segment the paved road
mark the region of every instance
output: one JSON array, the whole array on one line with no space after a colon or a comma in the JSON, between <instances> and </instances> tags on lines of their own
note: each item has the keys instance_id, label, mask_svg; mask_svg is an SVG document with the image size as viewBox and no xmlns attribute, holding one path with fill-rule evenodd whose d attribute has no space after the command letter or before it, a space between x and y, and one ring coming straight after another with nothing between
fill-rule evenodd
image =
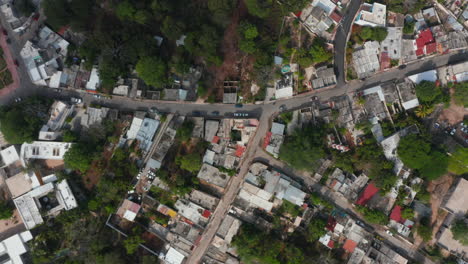
<instances>
[{"instance_id":1,"label":"paved road","mask_svg":"<svg viewBox=\"0 0 468 264\"><path fill-rule=\"evenodd\" d=\"M335 205L335 207L349 214L355 219L365 223L366 221L360 217L360 215L355 211L355 207L344 197L340 194L317 182L311 177L309 177L292 169L286 164L280 160L274 158L268 154L261 148L257 148L255 156L257 161L260 161L273 167L293 178L302 182L305 187L321 195L321 196ZM365 229L370 233L384 238L384 243L401 254L405 257L416 260L420 263L429 264L434 264L434 262L422 254L416 249L414 249L410 243L401 238L388 235L383 227L379 225L365 225Z\"/></svg>"},{"instance_id":2,"label":"paved road","mask_svg":"<svg viewBox=\"0 0 468 264\"><path fill-rule=\"evenodd\" d=\"M12 93L0 98L0 105L11 103L14 98L19 96L24 97L32 95L46 96L58 99L67 99L71 96L80 96L86 104L95 103L125 111L146 110L151 107L157 107L161 112L176 113L183 115L199 115L207 117L213 117L218 116L213 112L218 111L220 116L231 117L234 112L246 112L252 117L259 118L260 122L256 133L249 144L238 175L233 177L224 196L213 214L212 219L203 233L201 241L193 251L187 263L199 263L209 246L222 220L225 216L238 192L250 165L258 153L261 141L269 128L270 118L280 111L281 105L286 109L297 109L311 104L310 98L312 94L318 96L320 100L324 101L336 96L351 95L360 90L387 81L396 80L408 75L449 64L468 60L468 54L461 52L424 59L409 65L405 68L392 70L376 74L365 81L354 81L344 84L344 49L336 55L335 62L338 66L338 84L335 88L321 90L299 95L292 98L279 100L265 104L253 105L245 105L241 108L237 108L233 105L215 104L205 104L142 100L135 100L115 96L111 99L98 99L82 91L65 90L61 93L57 93L48 88L37 87L31 83L23 64L18 70L21 86ZM344 31L348 32L354 16L356 4L361 2L353 0L348 10L349 17L345 17L342 27ZM19 53L25 39L13 39L10 48L13 55L19 59ZM346 43L346 34L337 34L336 48L345 47ZM331 198L342 206L346 206L347 202L343 203L337 198ZM420 258L419 253L415 252L413 258L423 259L428 263L424 257ZM399 245L392 237L387 238ZM4 22L3 16L0 21ZM384 232L383 237L387 236ZM399 246L404 249L407 247Z\"/></svg>"},{"instance_id":3,"label":"paved road","mask_svg":"<svg viewBox=\"0 0 468 264\"><path fill-rule=\"evenodd\" d=\"M338 28L337 29L334 41L334 56L335 72L337 79L337 86L341 86L346 83L345 78L346 74L345 65L345 60L347 41L348 35L350 31L356 14L360 7L362 0L351 0L351 1L346 9L344 16Z\"/></svg>"}]
</instances>

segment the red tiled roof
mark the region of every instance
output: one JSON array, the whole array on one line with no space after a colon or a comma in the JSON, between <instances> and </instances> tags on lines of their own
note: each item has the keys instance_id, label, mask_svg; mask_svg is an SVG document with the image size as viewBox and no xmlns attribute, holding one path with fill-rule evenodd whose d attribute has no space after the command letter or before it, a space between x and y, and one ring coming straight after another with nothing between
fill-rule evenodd
<instances>
[{"instance_id":1,"label":"red tiled roof","mask_svg":"<svg viewBox=\"0 0 468 264\"><path fill-rule=\"evenodd\" d=\"M343 244L343 248L346 252L353 253L353 252L355 249L357 245L358 244L354 241L350 239L347 239L344 245Z\"/></svg>"},{"instance_id":2,"label":"red tiled roof","mask_svg":"<svg viewBox=\"0 0 468 264\"><path fill-rule=\"evenodd\" d=\"M403 223L404 221L404 220L401 216L401 207L398 205L396 205L393 209L390 215L390 219L395 221L399 223Z\"/></svg>"},{"instance_id":3,"label":"red tiled roof","mask_svg":"<svg viewBox=\"0 0 468 264\"><path fill-rule=\"evenodd\" d=\"M336 12L335 10L330 16L331 19L338 23L341 21L342 17L342 16L337 13Z\"/></svg>"},{"instance_id":4,"label":"red tiled roof","mask_svg":"<svg viewBox=\"0 0 468 264\"><path fill-rule=\"evenodd\" d=\"M391 64L390 57L388 56L388 52L382 52L380 58L380 69L382 70L390 68Z\"/></svg>"},{"instance_id":5,"label":"red tiled roof","mask_svg":"<svg viewBox=\"0 0 468 264\"><path fill-rule=\"evenodd\" d=\"M418 48L416 51L416 55L419 56L425 55L424 54L424 48Z\"/></svg>"},{"instance_id":6,"label":"red tiled roof","mask_svg":"<svg viewBox=\"0 0 468 264\"><path fill-rule=\"evenodd\" d=\"M211 216L211 212L208 210L204 210L202 216L206 218L209 218Z\"/></svg>"},{"instance_id":7,"label":"red tiled roof","mask_svg":"<svg viewBox=\"0 0 468 264\"><path fill-rule=\"evenodd\" d=\"M433 34L432 33L430 29L426 29L422 31L421 31L419 35L418 39L423 39L423 40L425 44L429 43L434 42Z\"/></svg>"},{"instance_id":8,"label":"red tiled roof","mask_svg":"<svg viewBox=\"0 0 468 264\"><path fill-rule=\"evenodd\" d=\"M437 45L434 41L434 43L430 43L425 46L425 48L426 54L431 54L436 52L437 50Z\"/></svg>"},{"instance_id":9,"label":"red tiled roof","mask_svg":"<svg viewBox=\"0 0 468 264\"><path fill-rule=\"evenodd\" d=\"M327 246L330 248L334 248L334 242L335 241L331 240L329 241Z\"/></svg>"},{"instance_id":10,"label":"red tiled roof","mask_svg":"<svg viewBox=\"0 0 468 264\"><path fill-rule=\"evenodd\" d=\"M332 232L334 232L334 229L337 223L336 219L331 216L328 219L326 227L326 229Z\"/></svg>"},{"instance_id":11,"label":"red tiled roof","mask_svg":"<svg viewBox=\"0 0 468 264\"><path fill-rule=\"evenodd\" d=\"M242 146L238 145L236 149L235 155L238 157L241 157L243 154L246 148Z\"/></svg>"},{"instance_id":12,"label":"red tiled roof","mask_svg":"<svg viewBox=\"0 0 468 264\"><path fill-rule=\"evenodd\" d=\"M212 142L213 143L217 144L219 142L220 138L218 136L214 136Z\"/></svg>"},{"instance_id":13,"label":"red tiled roof","mask_svg":"<svg viewBox=\"0 0 468 264\"><path fill-rule=\"evenodd\" d=\"M69 26L62 26L57 32L59 35L63 36L66 31L68 30Z\"/></svg>"},{"instance_id":14,"label":"red tiled roof","mask_svg":"<svg viewBox=\"0 0 468 264\"><path fill-rule=\"evenodd\" d=\"M360 205L364 205L380 190L372 183L371 183L367 185L365 189L360 196L356 204Z\"/></svg>"},{"instance_id":15,"label":"red tiled roof","mask_svg":"<svg viewBox=\"0 0 468 264\"><path fill-rule=\"evenodd\" d=\"M263 146L264 150L269 144L271 139L272 134L271 132L267 132L266 136L264 140Z\"/></svg>"}]
</instances>

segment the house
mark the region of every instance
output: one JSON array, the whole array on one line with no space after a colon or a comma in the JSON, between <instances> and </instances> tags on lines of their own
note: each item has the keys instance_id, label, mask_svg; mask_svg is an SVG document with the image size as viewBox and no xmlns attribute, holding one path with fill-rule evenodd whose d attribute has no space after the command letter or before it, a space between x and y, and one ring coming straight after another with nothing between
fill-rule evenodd
<instances>
[{"instance_id":1,"label":"house","mask_svg":"<svg viewBox=\"0 0 468 264\"><path fill-rule=\"evenodd\" d=\"M282 75L281 79L276 81L275 86L275 96L277 99L289 97L293 96L293 74L291 73L287 73Z\"/></svg>"},{"instance_id":2,"label":"house","mask_svg":"<svg viewBox=\"0 0 468 264\"><path fill-rule=\"evenodd\" d=\"M265 136L264 146L265 150L271 154L278 159L280 148L284 140L284 132L286 127L284 124L273 122L272 125L271 131L267 133L266 138Z\"/></svg>"},{"instance_id":3,"label":"house","mask_svg":"<svg viewBox=\"0 0 468 264\"><path fill-rule=\"evenodd\" d=\"M360 196L357 201L356 204L363 206L376 194L377 194L379 190L372 182L368 184L364 190L364 191L361 192Z\"/></svg>"},{"instance_id":4,"label":"house","mask_svg":"<svg viewBox=\"0 0 468 264\"><path fill-rule=\"evenodd\" d=\"M206 120L205 125L205 140L209 142L216 140L215 137L219 129L219 126L220 122L215 120Z\"/></svg>"},{"instance_id":5,"label":"house","mask_svg":"<svg viewBox=\"0 0 468 264\"><path fill-rule=\"evenodd\" d=\"M318 89L328 87L336 84L337 82L336 76L333 68L327 68L326 66L322 66L324 67L317 68L315 74L316 76L317 77L311 80L311 84L313 89Z\"/></svg>"},{"instance_id":6,"label":"house","mask_svg":"<svg viewBox=\"0 0 468 264\"><path fill-rule=\"evenodd\" d=\"M369 179L366 175L362 174L358 177L353 174L344 173L340 168L336 168L333 172L329 177L326 184L333 190L342 194L346 198L351 201L357 201L358 195L367 183Z\"/></svg>"},{"instance_id":7,"label":"house","mask_svg":"<svg viewBox=\"0 0 468 264\"><path fill-rule=\"evenodd\" d=\"M215 197L198 190L192 190L192 191L189 196L189 200L211 211L215 210L218 203L219 203L219 199Z\"/></svg>"},{"instance_id":8,"label":"house","mask_svg":"<svg viewBox=\"0 0 468 264\"><path fill-rule=\"evenodd\" d=\"M416 56L420 56L427 55L437 52L437 45L433 36L433 34L429 28L428 28L421 31L417 34L417 37L414 42L414 47Z\"/></svg>"},{"instance_id":9,"label":"house","mask_svg":"<svg viewBox=\"0 0 468 264\"><path fill-rule=\"evenodd\" d=\"M422 10L422 14L428 25L440 24L440 20L435 8L434 7L430 7Z\"/></svg>"},{"instance_id":10,"label":"house","mask_svg":"<svg viewBox=\"0 0 468 264\"><path fill-rule=\"evenodd\" d=\"M119 86L114 87L113 92L112 92L114 95L127 96L129 95L129 86L127 85L117 85Z\"/></svg>"},{"instance_id":11,"label":"house","mask_svg":"<svg viewBox=\"0 0 468 264\"><path fill-rule=\"evenodd\" d=\"M381 27L385 27L386 25L386 5L381 4L376 2L372 4L364 3L361 7L361 9L357 17L354 22L356 24L362 26Z\"/></svg>"},{"instance_id":12,"label":"house","mask_svg":"<svg viewBox=\"0 0 468 264\"><path fill-rule=\"evenodd\" d=\"M20 153L20 157L24 167L27 160L31 159L54 160L63 160L64 155L71 147L72 143L61 142L43 141L34 141L30 143L23 143L21 147Z\"/></svg>"},{"instance_id":13,"label":"house","mask_svg":"<svg viewBox=\"0 0 468 264\"><path fill-rule=\"evenodd\" d=\"M299 206L303 206L306 193L300 190L300 185L287 176L278 172L272 170L268 170L267 167L262 164L254 163L251 167L239 194L239 198L247 202L248 207L261 208L267 212L271 211L273 207L281 204L283 199ZM272 197L276 198L272 201Z\"/></svg>"},{"instance_id":14,"label":"house","mask_svg":"<svg viewBox=\"0 0 468 264\"><path fill-rule=\"evenodd\" d=\"M416 74L407 77L413 82L413 83L418 84L423 81L425 81L436 82L438 79L437 74L437 70L430 70L428 71L427 71Z\"/></svg>"},{"instance_id":15,"label":"house","mask_svg":"<svg viewBox=\"0 0 468 264\"><path fill-rule=\"evenodd\" d=\"M229 214L223 219L223 220L220 225L213 240L212 245L222 252L225 253L227 252L233 239L233 238L237 233L242 223L240 220Z\"/></svg>"},{"instance_id":16,"label":"house","mask_svg":"<svg viewBox=\"0 0 468 264\"><path fill-rule=\"evenodd\" d=\"M140 210L141 206L138 204L127 199L125 199L117 211L117 215L129 221L134 221Z\"/></svg>"},{"instance_id":17,"label":"house","mask_svg":"<svg viewBox=\"0 0 468 264\"><path fill-rule=\"evenodd\" d=\"M100 79L98 69L96 66L92 68L91 74L88 81L85 86L86 88L86 90L95 91L96 91L98 87L100 84Z\"/></svg>"},{"instance_id":18,"label":"house","mask_svg":"<svg viewBox=\"0 0 468 264\"><path fill-rule=\"evenodd\" d=\"M164 89L163 91L164 97L163 99L165 100L172 101L185 101L187 97L188 91L183 89Z\"/></svg>"},{"instance_id":19,"label":"house","mask_svg":"<svg viewBox=\"0 0 468 264\"><path fill-rule=\"evenodd\" d=\"M183 264L185 259L185 256L173 247L172 248L171 246L162 259L163 259L165 263L170 264Z\"/></svg>"},{"instance_id":20,"label":"house","mask_svg":"<svg viewBox=\"0 0 468 264\"><path fill-rule=\"evenodd\" d=\"M396 84L396 88L397 88L399 94L402 107L406 110L409 110L419 106L419 101L416 95L416 93L415 88L413 83L407 79L405 79L405 80Z\"/></svg>"},{"instance_id":21,"label":"house","mask_svg":"<svg viewBox=\"0 0 468 264\"><path fill-rule=\"evenodd\" d=\"M386 38L381 43L381 51L387 53L390 59L397 60L401 59L402 41L402 28L394 27L388 27L387 30L388 34Z\"/></svg>"},{"instance_id":22,"label":"house","mask_svg":"<svg viewBox=\"0 0 468 264\"><path fill-rule=\"evenodd\" d=\"M150 148L152 144L154 136L160 124L161 123L157 120L150 118L144 118L139 130L138 131L135 137L135 138L139 143L139 147L145 152L149 151Z\"/></svg>"},{"instance_id":23,"label":"house","mask_svg":"<svg viewBox=\"0 0 468 264\"><path fill-rule=\"evenodd\" d=\"M43 215L48 216L55 216L62 210L70 210L75 208L78 206L75 198L66 180L56 183L50 182L33 189L27 193L13 199L13 201L27 229L31 229L44 222Z\"/></svg>"},{"instance_id":24,"label":"house","mask_svg":"<svg viewBox=\"0 0 468 264\"><path fill-rule=\"evenodd\" d=\"M379 42L375 41L369 41L364 43L363 47L358 49L352 53L353 61L353 65L355 70L357 74L359 79L365 78L370 76L376 72L380 69L380 63L379 59L380 51L380 46Z\"/></svg>"},{"instance_id":25,"label":"house","mask_svg":"<svg viewBox=\"0 0 468 264\"><path fill-rule=\"evenodd\" d=\"M33 237L30 231L25 231L20 233L19 233L9 237L6 239L0 242L0 259L2 259L2 263L9 264L20 264L27 263L22 256L27 253L29 249L27 243L28 242L33 239Z\"/></svg>"},{"instance_id":26,"label":"house","mask_svg":"<svg viewBox=\"0 0 468 264\"><path fill-rule=\"evenodd\" d=\"M194 224L199 226L204 227L208 224L211 213L210 211L194 203L184 199L178 199L174 206L178 210L178 214L182 216L188 220L190 224Z\"/></svg>"},{"instance_id":27,"label":"house","mask_svg":"<svg viewBox=\"0 0 468 264\"><path fill-rule=\"evenodd\" d=\"M227 173L219 172L221 171L217 168L205 163L206 164L203 164L199 172L198 173L197 178L199 178L201 183L204 184L209 185L220 193L224 193L224 189L227 185L230 179L230 177Z\"/></svg>"},{"instance_id":28,"label":"house","mask_svg":"<svg viewBox=\"0 0 468 264\"><path fill-rule=\"evenodd\" d=\"M313 33L326 38L326 31L333 25L339 22L334 21L340 19L335 16L339 15L333 12L335 10L336 6L332 1L328 0L314 0L309 7L306 8L301 15L301 18L304 22L304 24L309 31ZM336 19L332 19L332 14L333 16Z\"/></svg>"},{"instance_id":29,"label":"house","mask_svg":"<svg viewBox=\"0 0 468 264\"><path fill-rule=\"evenodd\" d=\"M85 113L81 116L81 126L88 128L95 125L100 125L104 119L108 116L108 114L110 111L110 109L105 107L97 107L99 108L88 106Z\"/></svg>"},{"instance_id":30,"label":"house","mask_svg":"<svg viewBox=\"0 0 468 264\"><path fill-rule=\"evenodd\" d=\"M67 118L72 114L74 109L74 105L69 105L61 101L55 101L52 105L50 111L50 116L48 120L46 125L43 125L39 133L39 140L56 140L61 134L60 130L63 126Z\"/></svg>"},{"instance_id":31,"label":"house","mask_svg":"<svg viewBox=\"0 0 468 264\"><path fill-rule=\"evenodd\" d=\"M14 32L17 33L23 32L25 30L29 27L31 23L31 19L25 20L27 21L22 21L21 17L19 15L13 7L13 2L7 1L6 2L2 2L5 3L0 6L0 9L4 16L6 21Z\"/></svg>"}]
</instances>

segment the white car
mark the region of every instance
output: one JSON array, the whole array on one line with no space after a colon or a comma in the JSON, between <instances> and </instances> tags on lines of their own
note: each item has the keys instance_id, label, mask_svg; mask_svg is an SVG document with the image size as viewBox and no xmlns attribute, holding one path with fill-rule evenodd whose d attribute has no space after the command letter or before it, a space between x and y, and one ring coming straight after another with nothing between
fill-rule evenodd
<instances>
[{"instance_id":1,"label":"white car","mask_svg":"<svg viewBox=\"0 0 468 264\"><path fill-rule=\"evenodd\" d=\"M71 99L70 99L72 103L78 104L82 102L82 99L81 98L71 97Z\"/></svg>"},{"instance_id":2,"label":"white car","mask_svg":"<svg viewBox=\"0 0 468 264\"><path fill-rule=\"evenodd\" d=\"M390 230L386 230L386 233L391 236L393 236L393 234Z\"/></svg>"}]
</instances>

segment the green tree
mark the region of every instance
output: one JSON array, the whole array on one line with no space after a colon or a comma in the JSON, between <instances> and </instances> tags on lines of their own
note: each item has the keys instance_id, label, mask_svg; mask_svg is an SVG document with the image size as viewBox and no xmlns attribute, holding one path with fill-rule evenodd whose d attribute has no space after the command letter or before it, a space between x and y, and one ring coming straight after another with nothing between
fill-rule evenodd
<instances>
[{"instance_id":1,"label":"green tree","mask_svg":"<svg viewBox=\"0 0 468 264\"><path fill-rule=\"evenodd\" d=\"M402 210L401 215L403 219L408 219L410 220L414 218L414 211L410 208L406 208Z\"/></svg>"},{"instance_id":2,"label":"green tree","mask_svg":"<svg viewBox=\"0 0 468 264\"><path fill-rule=\"evenodd\" d=\"M140 78L142 78L144 82L148 85L159 88L163 86L163 85L167 83L167 67L164 61L157 57L144 57L139 60L136 66L136 70Z\"/></svg>"},{"instance_id":3,"label":"green tree","mask_svg":"<svg viewBox=\"0 0 468 264\"><path fill-rule=\"evenodd\" d=\"M181 21L177 20L170 16L166 16L166 17L162 23L161 30L163 34L171 40L176 40L180 38L183 34L185 29L185 25Z\"/></svg>"},{"instance_id":4,"label":"green tree","mask_svg":"<svg viewBox=\"0 0 468 264\"><path fill-rule=\"evenodd\" d=\"M131 2L127 1L123 1L118 4L116 8L116 14L120 19L125 20L132 20L137 10L136 9Z\"/></svg>"},{"instance_id":5,"label":"green tree","mask_svg":"<svg viewBox=\"0 0 468 264\"><path fill-rule=\"evenodd\" d=\"M413 134L403 137L400 141L397 150L398 155L404 163L407 166L414 169L419 169L423 168L426 164L429 158L429 153L431 149L430 143L420 137L420 136Z\"/></svg>"},{"instance_id":6,"label":"green tree","mask_svg":"<svg viewBox=\"0 0 468 264\"><path fill-rule=\"evenodd\" d=\"M320 218L313 218L310 222L307 228L307 240L310 242L314 242L327 233L325 228L326 226L326 221Z\"/></svg>"},{"instance_id":7,"label":"green tree","mask_svg":"<svg viewBox=\"0 0 468 264\"><path fill-rule=\"evenodd\" d=\"M455 174L460 175L468 173L468 148L458 148L451 156L449 159L448 168L449 171Z\"/></svg>"},{"instance_id":8,"label":"green tree","mask_svg":"<svg viewBox=\"0 0 468 264\"><path fill-rule=\"evenodd\" d=\"M357 208L357 211L361 212L363 215L365 220L369 222L370 223L384 225L386 225L388 221L388 217L382 212L377 210L367 208L367 207L360 206L358 204Z\"/></svg>"},{"instance_id":9,"label":"green tree","mask_svg":"<svg viewBox=\"0 0 468 264\"><path fill-rule=\"evenodd\" d=\"M255 42L252 40L247 40L241 39L239 42L239 49L244 52L248 54L253 54L257 52L257 48Z\"/></svg>"},{"instance_id":10,"label":"green tree","mask_svg":"<svg viewBox=\"0 0 468 264\"><path fill-rule=\"evenodd\" d=\"M387 29L383 27L375 27L377 28L373 28L373 31L372 38L377 41L382 42L387 37L388 33Z\"/></svg>"},{"instance_id":11,"label":"green tree","mask_svg":"<svg viewBox=\"0 0 468 264\"><path fill-rule=\"evenodd\" d=\"M468 82L460 82L462 83L457 83L455 86L455 91L453 95L453 97L455 101L455 103L461 106L468 107Z\"/></svg>"},{"instance_id":12,"label":"green tree","mask_svg":"<svg viewBox=\"0 0 468 264\"><path fill-rule=\"evenodd\" d=\"M431 147L431 143L424 139L418 135L413 134L405 137L400 140L397 150L398 155L406 166L420 171L421 175L429 180L433 180L441 176L447 171L448 163L448 157L443 153Z\"/></svg>"},{"instance_id":13,"label":"green tree","mask_svg":"<svg viewBox=\"0 0 468 264\"><path fill-rule=\"evenodd\" d=\"M44 7L44 12L47 18L47 23L51 25L56 31L62 26L66 25L70 22L71 13L69 9L69 5L67 0L45 0L42 4L43 9Z\"/></svg>"},{"instance_id":14,"label":"green tree","mask_svg":"<svg viewBox=\"0 0 468 264\"><path fill-rule=\"evenodd\" d=\"M403 31L404 34L409 34L407 35L411 34L411 36L414 32L415 21L414 23L414 21L408 22L405 21Z\"/></svg>"},{"instance_id":15,"label":"green tree","mask_svg":"<svg viewBox=\"0 0 468 264\"><path fill-rule=\"evenodd\" d=\"M255 39L258 35L258 31L256 26L248 22L243 21L240 26L240 30L243 38L250 40Z\"/></svg>"},{"instance_id":16,"label":"green tree","mask_svg":"<svg viewBox=\"0 0 468 264\"><path fill-rule=\"evenodd\" d=\"M312 59L314 63L318 63L327 62L331 60L333 56L332 52L326 49L325 46L325 42L323 39L316 37L318 38L315 38L312 44L311 48L309 52L312 57Z\"/></svg>"},{"instance_id":17,"label":"green tree","mask_svg":"<svg viewBox=\"0 0 468 264\"><path fill-rule=\"evenodd\" d=\"M150 13L146 10L138 10L134 15L133 20L134 18L134 21L140 24L146 24L149 20L151 17L151 13Z\"/></svg>"},{"instance_id":18,"label":"green tree","mask_svg":"<svg viewBox=\"0 0 468 264\"><path fill-rule=\"evenodd\" d=\"M140 244L144 243L144 241L140 236L136 235L135 235L127 238L123 243L126 250L127 254L131 254L135 253L138 248Z\"/></svg>"},{"instance_id":19,"label":"green tree","mask_svg":"<svg viewBox=\"0 0 468 264\"><path fill-rule=\"evenodd\" d=\"M313 170L315 165L317 165L317 160L321 158L325 155L323 148L324 140L324 132L322 128L316 126L308 125L301 129L298 129L294 131L293 135L286 137L286 138L280 149L279 157L286 162L292 167L301 170Z\"/></svg>"},{"instance_id":20,"label":"green tree","mask_svg":"<svg viewBox=\"0 0 468 264\"><path fill-rule=\"evenodd\" d=\"M430 224L430 219L426 217L422 219L421 220L417 228L417 234L426 242L430 241L432 237L432 228Z\"/></svg>"},{"instance_id":21,"label":"green tree","mask_svg":"<svg viewBox=\"0 0 468 264\"><path fill-rule=\"evenodd\" d=\"M0 201L0 219L8 219L12 217L13 215L13 209L4 201Z\"/></svg>"},{"instance_id":22,"label":"green tree","mask_svg":"<svg viewBox=\"0 0 468 264\"><path fill-rule=\"evenodd\" d=\"M451 227L451 230L453 234L454 239L458 240L461 243L466 246L468 246L468 225L465 219L459 219L454 222Z\"/></svg>"},{"instance_id":23,"label":"green tree","mask_svg":"<svg viewBox=\"0 0 468 264\"><path fill-rule=\"evenodd\" d=\"M73 142L77 141L77 136L70 130L68 129L64 131L62 136L62 140L65 142Z\"/></svg>"},{"instance_id":24,"label":"green tree","mask_svg":"<svg viewBox=\"0 0 468 264\"><path fill-rule=\"evenodd\" d=\"M181 140L183 142L189 141L192 135L194 124L192 121L188 120L186 120L182 125L182 126L177 129L176 134L177 138Z\"/></svg>"},{"instance_id":25,"label":"green tree","mask_svg":"<svg viewBox=\"0 0 468 264\"><path fill-rule=\"evenodd\" d=\"M192 173L196 173L201 169L202 163L202 159L200 154L196 153L190 153L192 154L188 154L181 156L177 157L176 162L183 169Z\"/></svg>"},{"instance_id":26,"label":"green tree","mask_svg":"<svg viewBox=\"0 0 468 264\"><path fill-rule=\"evenodd\" d=\"M441 91L439 87L438 88L434 82L426 81L422 81L418 84L417 84L415 88L418 99L422 101L423 102L430 103L434 102L437 97L441 95Z\"/></svg>"},{"instance_id":27,"label":"green tree","mask_svg":"<svg viewBox=\"0 0 468 264\"><path fill-rule=\"evenodd\" d=\"M64 162L68 168L79 171L82 173L86 172L89 168L93 159L94 154L91 149L87 144L83 143L74 143L70 148L64 155Z\"/></svg>"},{"instance_id":28,"label":"green tree","mask_svg":"<svg viewBox=\"0 0 468 264\"><path fill-rule=\"evenodd\" d=\"M229 25L231 13L233 8L234 8L236 1L228 0L208 0L208 8L211 14L212 21L218 25L225 27Z\"/></svg>"},{"instance_id":29,"label":"green tree","mask_svg":"<svg viewBox=\"0 0 468 264\"><path fill-rule=\"evenodd\" d=\"M0 129L3 134L8 142L12 144L21 144L25 142L30 142L36 139L38 133L41 125L41 119L36 115L29 113L27 113L23 107L18 106L14 108L6 111L0 111L0 122L1 124Z\"/></svg>"},{"instance_id":30,"label":"green tree","mask_svg":"<svg viewBox=\"0 0 468 264\"><path fill-rule=\"evenodd\" d=\"M256 16L260 18L265 18L270 14L272 7L272 0L245 0L245 3L247 7L248 11L251 15Z\"/></svg>"}]
</instances>

